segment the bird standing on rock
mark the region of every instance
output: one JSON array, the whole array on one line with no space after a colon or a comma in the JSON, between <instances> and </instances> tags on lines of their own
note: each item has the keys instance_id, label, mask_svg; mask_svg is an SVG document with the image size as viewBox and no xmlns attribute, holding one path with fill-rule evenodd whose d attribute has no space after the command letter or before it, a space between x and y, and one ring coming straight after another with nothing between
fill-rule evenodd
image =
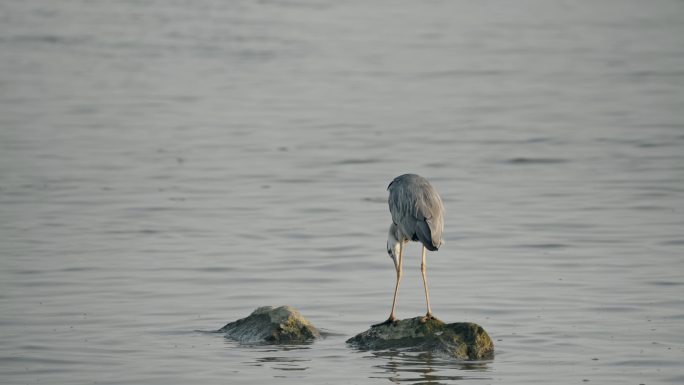
<instances>
[{"instance_id":1,"label":"bird standing on rock","mask_svg":"<svg viewBox=\"0 0 684 385\"><path fill-rule=\"evenodd\" d=\"M387 251L394 263L397 276L390 316L387 320L375 326L396 322L395 309L398 289L402 275L402 260L404 244L409 240L422 242L422 257L421 270L426 297L427 313L423 321L434 319L430 305L428 285L426 275L426 250L435 251L443 244L442 236L444 225L444 208L440 196L427 179L415 174L405 174L395 178L388 186L389 195L388 202L393 224L390 225L387 243Z\"/></svg>"}]
</instances>

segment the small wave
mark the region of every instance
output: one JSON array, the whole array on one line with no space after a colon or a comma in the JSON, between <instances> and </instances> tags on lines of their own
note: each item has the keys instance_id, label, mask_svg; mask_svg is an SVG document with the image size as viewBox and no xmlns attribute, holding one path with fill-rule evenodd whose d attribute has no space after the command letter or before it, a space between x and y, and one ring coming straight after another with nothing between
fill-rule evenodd
<instances>
[{"instance_id":1,"label":"small wave","mask_svg":"<svg viewBox=\"0 0 684 385\"><path fill-rule=\"evenodd\" d=\"M565 248L569 246L565 244L555 243L544 243L542 244L525 244L519 245L519 247L526 248L531 248L550 249L554 249Z\"/></svg>"},{"instance_id":2,"label":"small wave","mask_svg":"<svg viewBox=\"0 0 684 385\"><path fill-rule=\"evenodd\" d=\"M363 201L367 202L376 203L387 203L387 198L385 197L367 197L363 198Z\"/></svg>"},{"instance_id":3,"label":"small wave","mask_svg":"<svg viewBox=\"0 0 684 385\"><path fill-rule=\"evenodd\" d=\"M660 287L664 287L679 286L684 285L684 282L674 281L662 280L658 280L656 281L652 281L646 282L650 285L658 286Z\"/></svg>"},{"instance_id":4,"label":"small wave","mask_svg":"<svg viewBox=\"0 0 684 385\"><path fill-rule=\"evenodd\" d=\"M34 35L17 35L13 36L5 37L1 39L3 41L20 43L33 44L45 44L68 45L76 44L81 43L87 40L87 37L62 36L46 34L43 35L39 34Z\"/></svg>"},{"instance_id":5,"label":"small wave","mask_svg":"<svg viewBox=\"0 0 684 385\"><path fill-rule=\"evenodd\" d=\"M519 157L507 159L506 163L511 164L521 165L530 164L554 164L567 163L569 160L558 158L537 158Z\"/></svg>"},{"instance_id":6,"label":"small wave","mask_svg":"<svg viewBox=\"0 0 684 385\"><path fill-rule=\"evenodd\" d=\"M679 246L684 245L684 239L673 239L675 240L670 240L662 242L661 243L662 245L669 246Z\"/></svg>"},{"instance_id":7,"label":"small wave","mask_svg":"<svg viewBox=\"0 0 684 385\"><path fill-rule=\"evenodd\" d=\"M352 165L367 164L371 164L378 163L382 161L381 159L373 158L367 158L363 159L344 159L337 162L334 164L341 165Z\"/></svg>"}]
</instances>

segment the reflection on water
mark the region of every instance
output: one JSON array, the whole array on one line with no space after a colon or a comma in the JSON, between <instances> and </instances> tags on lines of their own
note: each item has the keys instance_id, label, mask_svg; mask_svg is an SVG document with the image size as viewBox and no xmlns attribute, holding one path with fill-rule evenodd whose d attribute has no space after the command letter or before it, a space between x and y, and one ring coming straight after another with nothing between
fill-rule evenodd
<instances>
[{"instance_id":1,"label":"reflection on water","mask_svg":"<svg viewBox=\"0 0 684 385\"><path fill-rule=\"evenodd\" d=\"M373 352L368 358L374 361L382 361L382 363L373 365L373 368L380 369L370 378L386 378L392 382L398 384L444 384L450 381L471 380L492 380L486 376L469 376L467 371L487 372L490 361L458 361L448 357L429 352L414 353L401 350L389 350L387 351Z\"/></svg>"},{"instance_id":2,"label":"reflection on water","mask_svg":"<svg viewBox=\"0 0 684 385\"><path fill-rule=\"evenodd\" d=\"M293 357L277 356L265 356L258 359L255 363L246 362L247 365L251 364L255 366L261 366L265 364L269 367L276 370L284 370L288 371L295 370L307 370L309 366L302 366L305 364L299 364L302 362L309 362L312 360Z\"/></svg>"},{"instance_id":3,"label":"reflection on water","mask_svg":"<svg viewBox=\"0 0 684 385\"><path fill-rule=\"evenodd\" d=\"M244 365L259 367L263 367L274 370L283 371L304 371L309 369L309 363L313 360L307 357L303 354L308 352L311 348L309 344L287 345L246 344L237 343L226 337L229 346L234 349L239 349L250 354L252 360L243 362Z\"/></svg>"}]
</instances>

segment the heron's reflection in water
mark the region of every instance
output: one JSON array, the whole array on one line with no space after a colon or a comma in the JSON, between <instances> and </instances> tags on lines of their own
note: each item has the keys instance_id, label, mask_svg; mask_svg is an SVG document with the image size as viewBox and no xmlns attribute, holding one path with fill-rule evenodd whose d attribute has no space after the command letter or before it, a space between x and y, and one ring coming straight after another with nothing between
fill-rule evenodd
<instances>
[{"instance_id":1,"label":"heron's reflection in water","mask_svg":"<svg viewBox=\"0 0 684 385\"><path fill-rule=\"evenodd\" d=\"M485 373L489 371L488 365L491 361L459 361L433 352L423 352L419 353L407 351L391 350L387 351L373 352L370 358L383 362L372 367L379 369L372 378L385 378L396 384L451 384L464 380L492 380Z\"/></svg>"}]
</instances>

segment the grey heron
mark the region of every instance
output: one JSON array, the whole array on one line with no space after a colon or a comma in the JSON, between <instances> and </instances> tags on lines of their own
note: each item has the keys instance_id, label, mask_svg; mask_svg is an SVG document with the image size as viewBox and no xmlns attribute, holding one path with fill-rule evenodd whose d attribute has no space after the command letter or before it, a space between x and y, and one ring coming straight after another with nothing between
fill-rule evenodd
<instances>
[{"instance_id":1,"label":"grey heron","mask_svg":"<svg viewBox=\"0 0 684 385\"><path fill-rule=\"evenodd\" d=\"M426 250L435 251L443 244L442 236L444 225L444 209L442 200L437 192L427 179L415 174L405 174L395 178L388 186L389 195L388 202L392 220L389 230L387 244L387 251L394 263L396 274L396 280L391 311L389 318L379 325L396 322L395 310L398 290L402 276L402 261L404 245L410 240L422 242L422 255L421 270L425 293L427 312L423 320L434 319L430 305L428 285L426 275Z\"/></svg>"}]
</instances>

